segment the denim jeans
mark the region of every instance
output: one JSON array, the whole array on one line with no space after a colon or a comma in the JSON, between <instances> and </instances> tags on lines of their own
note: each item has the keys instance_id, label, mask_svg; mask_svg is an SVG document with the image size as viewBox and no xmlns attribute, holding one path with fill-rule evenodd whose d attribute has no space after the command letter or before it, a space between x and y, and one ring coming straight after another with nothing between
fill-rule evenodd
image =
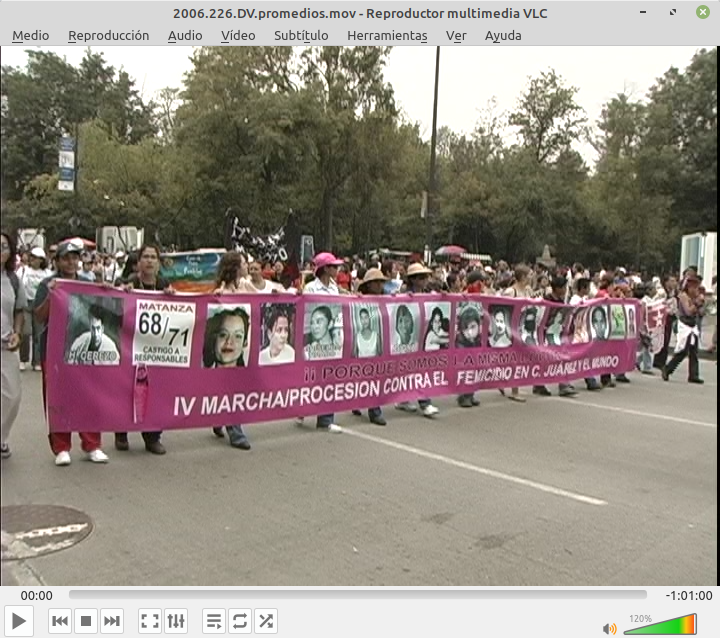
<instances>
[{"instance_id":1,"label":"denim jeans","mask_svg":"<svg viewBox=\"0 0 720 638\"><path fill-rule=\"evenodd\" d=\"M316 424L318 428L327 428L334 423L335 418L335 414L329 414L325 415L321 415L317 417L317 422Z\"/></svg>"},{"instance_id":2,"label":"denim jeans","mask_svg":"<svg viewBox=\"0 0 720 638\"><path fill-rule=\"evenodd\" d=\"M233 426L226 426L226 430L231 444L234 442L246 439L247 438L243 430L241 425L235 425Z\"/></svg>"},{"instance_id":3,"label":"denim jeans","mask_svg":"<svg viewBox=\"0 0 720 638\"><path fill-rule=\"evenodd\" d=\"M644 346L637 352L637 365L641 372L648 372L652 371L653 363L653 358L648 347Z\"/></svg>"}]
</instances>

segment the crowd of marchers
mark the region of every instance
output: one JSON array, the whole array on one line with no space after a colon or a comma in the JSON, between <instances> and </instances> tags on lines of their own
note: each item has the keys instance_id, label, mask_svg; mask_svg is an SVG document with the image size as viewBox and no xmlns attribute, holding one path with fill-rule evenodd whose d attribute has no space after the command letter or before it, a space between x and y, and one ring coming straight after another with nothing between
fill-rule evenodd
<instances>
[{"instance_id":1,"label":"crowd of marchers","mask_svg":"<svg viewBox=\"0 0 720 638\"><path fill-rule=\"evenodd\" d=\"M666 382L687 358L687 382L701 384L698 356L706 318L716 313L716 278L704 283L697 268L691 267L682 272L646 277L621 267L591 273L579 263L568 266L509 264L502 260L492 265L457 258L426 266L420 259L382 259L375 254L366 259L344 259L322 252L302 268L280 261L264 263L243 252L229 251L223 254L216 273L214 293L361 295L446 292L545 300L550 303L580 305L595 299L637 299L643 305L663 303L667 311L663 344L659 352L653 352L647 328L640 324L637 347L637 372L652 376L656 370ZM0 234L2 298L1 308L2 406L1 457L10 458L9 437L21 405L23 371L37 371L41 373L44 402L49 371L45 365L51 292L59 280L83 280L107 287L116 287L130 293L146 290L174 292L172 284L161 276L161 250L150 243L129 254L106 255L88 251L83 243L72 239L51 247L47 253L41 248L17 249L13 233ZM220 423L212 432L219 438L227 437L232 448L247 450L252 448L241 423ZM57 466L71 464L72 434L52 432L47 435ZM79 431L81 446L89 462L105 463L109 460L102 448L102 434ZM587 390L593 392L615 387L617 383L632 383L626 373L583 380ZM287 345L288 327L280 316L268 330L273 336L267 356L272 356L274 346L280 354ZM394 408L435 418L440 412L430 399L420 399L417 404L401 403ZM142 432L143 447L152 454L161 455L167 453L160 430ZM342 433L334 414L323 414L316 418L316 429L331 433ZM478 393L457 396L458 405L464 409L480 406ZM367 411L370 422L383 427L388 423L380 405ZM127 433L114 433L114 446L119 453L131 449ZM528 399L519 388L500 392L514 403L525 403ZM559 386L559 396L574 397L579 391L568 383ZM532 396L551 396L551 391L545 386L534 386ZM718 327L714 325L709 352L716 353Z\"/></svg>"}]
</instances>

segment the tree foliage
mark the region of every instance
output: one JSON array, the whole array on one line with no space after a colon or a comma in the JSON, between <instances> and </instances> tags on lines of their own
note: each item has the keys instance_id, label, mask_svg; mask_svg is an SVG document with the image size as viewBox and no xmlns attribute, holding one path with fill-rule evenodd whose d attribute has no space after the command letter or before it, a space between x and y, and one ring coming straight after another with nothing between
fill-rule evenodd
<instances>
[{"instance_id":1,"label":"tree foliage","mask_svg":"<svg viewBox=\"0 0 720 638\"><path fill-rule=\"evenodd\" d=\"M2 165L3 215L16 225L43 226L53 235L81 232L92 235L96 225L143 225L150 235L187 248L220 245L225 210L232 206L257 233L276 231L293 208L303 232L315 235L317 247L355 253L382 246L418 251L424 244L425 226L419 215L428 177L429 147L416 123L406 121L396 106L394 91L383 75L390 49L382 47L204 47L196 50L183 86L163 89L154 101L144 101L126 71L109 66L101 55L88 51L77 68L53 53L30 51L26 68L2 67ZM680 234L717 228L717 50L699 51L684 70L670 68L640 101L618 94L604 105L591 135L588 114L579 106L577 90L552 69L530 78L512 113L501 115L491 101L469 136L443 128L438 135L438 188L431 222L436 243L451 243L509 260L534 259L548 243L560 260L608 266L620 263L651 269L670 267L676 262ZM78 191L71 195L57 191L57 143L61 134L79 136L80 164ZM590 138L598 158L588 167L576 149Z\"/></svg>"}]
</instances>

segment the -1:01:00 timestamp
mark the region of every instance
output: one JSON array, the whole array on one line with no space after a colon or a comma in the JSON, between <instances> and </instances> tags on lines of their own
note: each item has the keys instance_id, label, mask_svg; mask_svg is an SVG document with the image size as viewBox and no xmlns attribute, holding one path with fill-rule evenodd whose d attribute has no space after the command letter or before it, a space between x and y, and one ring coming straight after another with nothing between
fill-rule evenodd
<instances>
[{"instance_id":1,"label":"-1:01:00 timestamp","mask_svg":"<svg viewBox=\"0 0 720 638\"><path fill-rule=\"evenodd\" d=\"M708 601L712 600L712 591L672 591L665 596L668 597L675 601Z\"/></svg>"}]
</instances>

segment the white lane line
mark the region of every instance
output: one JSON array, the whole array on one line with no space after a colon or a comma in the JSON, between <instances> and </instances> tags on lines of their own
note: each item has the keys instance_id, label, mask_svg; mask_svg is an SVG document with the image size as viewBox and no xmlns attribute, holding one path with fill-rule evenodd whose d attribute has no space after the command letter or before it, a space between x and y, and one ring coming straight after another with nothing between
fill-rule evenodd
<instances>
[{"instance_id":1,"label":"white lane line","mask_svg":"<svg viewBox=\"0 0 720 638\"><path fill-rule=\"evenodd\" d=\"M352 436L416 455L420 457L441 462L454 467L537 490L561 497L596 506L604 506L608 504L606 501L592 497L568 491L563 489L478 466L414 447L382 438L352 430L345 429L344 432Z\"/></svg>"},{"instance_id":2,"label":"white lane line","mask_svg":"<svg viewBox=\"0 0 720 638\"><path fill-rule=\"evenodd\" d=\"M717 423L706 422L689 419L661 414L644 412L642 411L606 405L607 404L598 404L581 401L555 398L558 402L562 401L565 404L569 405L582 406L617 412L626 414L636 416L679 423L688 425L692 425L711 428L717 428Z\"/></svg>"}]
</instances>

